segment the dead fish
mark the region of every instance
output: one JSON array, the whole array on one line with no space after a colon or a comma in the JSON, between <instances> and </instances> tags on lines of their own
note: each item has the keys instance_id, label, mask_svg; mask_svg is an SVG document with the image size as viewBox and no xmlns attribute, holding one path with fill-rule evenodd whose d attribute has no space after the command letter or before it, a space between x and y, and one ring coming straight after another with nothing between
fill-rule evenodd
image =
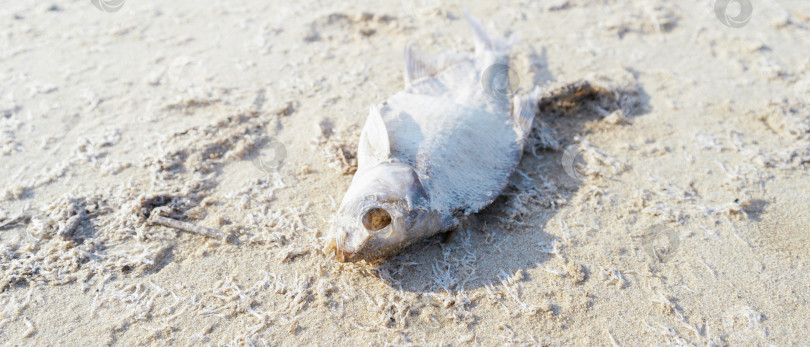
<instances>
[{"instance_id":1,"label":"dead fish","mask_svg":"<svg viewBox=\"0 0 810 347\"><path fill-rule=\"evenodd\" d=\"M328 235L324 254L334 253L337 261L377 260L394 254L408 245L438 233L452 230L458 226L460 218L477 212L490 204L503 190L521 158L525 142L532 126L539 88L525 95L512 95L508 72L510 48L517 40L490 37L476 20L466 15L474 35L475 53L448 53L435 56L424 56L409 46L405 53L405 89L393 95L380 105L372 106L361 134L358 146L358 168L338 210Z\"/></svg>"}]
</instances>

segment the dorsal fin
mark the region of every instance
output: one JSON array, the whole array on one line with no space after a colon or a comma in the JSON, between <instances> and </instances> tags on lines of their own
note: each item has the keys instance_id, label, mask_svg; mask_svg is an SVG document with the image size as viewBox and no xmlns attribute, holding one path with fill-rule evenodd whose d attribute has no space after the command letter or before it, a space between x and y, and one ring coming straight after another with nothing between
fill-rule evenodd
<instances>
[{"instance_id":1,"label":"dorsal fin","mask_svg":"<svg viewBox=\"0 0 810 347\"><path fill-rule=\"evenodd\" d=\"M415 45L409 43L405 50L405 60L404 79L406 88L411 86L419 80L428 77L432 77L448 67L464 60L472 59L472 56L468 53L448 52L436 55L427 55L419 52Z\"/></svg>"},{"instance_id":2,"label":"dorsal fin","mask_svg":"<svg viewBox=\"0 0 810 347\"><path fill-rule=\"evenodd\" d=\"M412 44L406 45L405 54L405 71L404 78L406 86L407 87L411 85L416 81L423 78L433 76L439 71L439 67L435 64L434 60L417 51L416 47Z\"/></svg>"},{"instance_id":3,"label":"dorsal fin","mask_svg":"<svg viewBox=\"0 0 810 347\"><path fill-rule=\"evenodd\" d=\"M483 27L480 22L471 16L468 11L465 10L464 13L473 33L475 45L475 49L476 55L480 55L481 52L494 50L495 43L492 38L488 35Z\"/></svg>"},{"instance_id":4,"label":"dorsal fin","mask_svg":"<svg viewBox=\"0 0 810 347\"><path fill-rule=\"evenodd\" d=\"M478 66L484 68L498 62L507 61L512 47L516 45L519 40L519 34L513 33L506 42L500 37L494 36L490 36L483 27L479 21L474 18L465 9L464 13L473 33L473 37L475 44L475 55Z\"/></svg>"},{"instance_id":5,"label":"dorsal fin","mask_svg":"<svg viewBox=\"0 0 810 347\"><path fill-rule=\"evenodd\" d=\"M386 126L379 111L376 107L371 106L368 117L361 133L358 149L358 171L375 165L388 159L391 154L389 138Z\"/></svg>"}]
</instances>

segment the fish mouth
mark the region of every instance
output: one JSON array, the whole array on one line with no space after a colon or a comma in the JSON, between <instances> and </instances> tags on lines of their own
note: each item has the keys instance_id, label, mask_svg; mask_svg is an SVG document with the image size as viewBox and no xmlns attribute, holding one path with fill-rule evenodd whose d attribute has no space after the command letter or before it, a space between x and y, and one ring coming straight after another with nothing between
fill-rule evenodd
<instances>
[{"instance_id":1,"label":"fish mouth","mask_svg":"<svg viewBox=\"0 0 810 347\"><path fill-rule=\"evenodd\" d=\"M340 237L343 242L338 242L338 238L331 237L322 251L325 255L329 256L334 254L335 260L342 263L359 261L363 258L360 254L360 251L364 249L368 242L370 236L367 232L363 232L359 241L357 246L353 247L356 250L350 250L345 242L347 233L341 231Z\"/></svg>"},{"instance_id":2,"label":"fish mouth","mask_svg":"<svg viewBox=\"0 0 810 347\"><path fill-rule=\"evenodd\" d=\"M339 262L343 263L350 262L355 262L359 260L360 259L355 256L358 254L354 253L348 252L344 250L338 250L336 249L335 255L335 259Z\"/></svg>"},{"instance_id":3,"label":"fish mouth","mask_svg":"<svg viewBox=\"0 0 810 347\"><path fill-rule=\"evenodd\" d=\"M361 260L357 252L352 252L342 248L338 248L334 240L333 240L324 248L323 252L325 255L330 256L334 255L334 259L341 263L354 262Z\"/></svg>"}]
</instances>

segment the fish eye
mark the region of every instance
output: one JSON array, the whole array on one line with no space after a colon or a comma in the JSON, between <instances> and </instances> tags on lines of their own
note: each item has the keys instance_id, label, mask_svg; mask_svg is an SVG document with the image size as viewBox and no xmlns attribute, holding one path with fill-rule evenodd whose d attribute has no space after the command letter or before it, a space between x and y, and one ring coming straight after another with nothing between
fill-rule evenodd
<instances>
[{"instance_id":1,"label":"fish eye","mask_svg":"<svg viewBox=\"0 0 810 347\"><path fill-rule=\"evenodd\" d=\"M389 213L385 210L380 208L373 208L365 213L362 219L363 226L369 231L375 231L380 230L388 226L391 222L391 217Z\"/></svg>"}]
</instances>

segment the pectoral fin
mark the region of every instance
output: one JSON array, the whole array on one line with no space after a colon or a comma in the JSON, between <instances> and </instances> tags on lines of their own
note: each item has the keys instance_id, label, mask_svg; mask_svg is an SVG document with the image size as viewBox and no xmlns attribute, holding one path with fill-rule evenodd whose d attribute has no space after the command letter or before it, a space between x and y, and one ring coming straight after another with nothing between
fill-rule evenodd
<instances>
[{"instance_id":1,"label":"pectoral fin","mask_svg":"<svg viewBox=\"0 0 810 347\"><path fill-rule=\"evenodd\" d=\"M389 138L386 126L378 109L372 106L368 117L361 133L358 149L358 170L362 170L373 166L388 159L391 154Z\"/></svg>"}]
</instances>

